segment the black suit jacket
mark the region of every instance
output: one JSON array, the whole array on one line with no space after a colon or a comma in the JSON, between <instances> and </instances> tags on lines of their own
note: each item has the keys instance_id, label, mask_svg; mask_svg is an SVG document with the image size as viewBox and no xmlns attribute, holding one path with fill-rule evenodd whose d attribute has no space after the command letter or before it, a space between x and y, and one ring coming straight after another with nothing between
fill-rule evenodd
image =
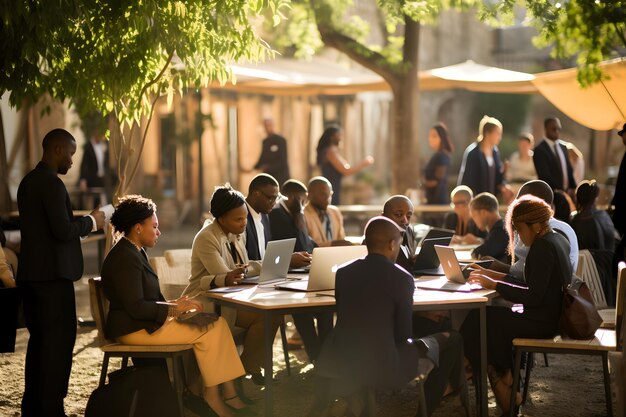
<instances>
[{"instance_id":1,"label":"black suit jacket","mask_svg":"<svg viewBox=\"0 0 626 417\"><path fill-rule=\"evenodd\" d=\"M534 148L533 159L537 174L539 179L545 181L553 189L563 189L563 183L562 174L557 163L556 156L553 151L544 139L541 143ZM567 147L559 141L559 146L564 156L568 181L568 189L577 187L573 174L573 169L569 160L568 155Z\"/></svg>"},{"instance_id":2,"label":"black suit jacket","mask_svg":"<svg viewBox=\"0 0 626 417\"><path fill-rule=\"evenodd\" d=\"M493 156L495 167L495 175L493 184L489 184L489 176L487 159L478 146L479 142L473 142L465 151L461 168L459 175L458 185L467 185L473 191L474 195L484 192L489 192L495 195L499 193L498 186L504 184L504 179L501 160L499 155L499 151L497 147L493 147Z\"/></svg>"},{"instance_id":3,"label":"black suit jacket","mask_svg":"<svg viewBox=\"0 0 626 417\"><path fill-rule=\"evenodd\" d=\"M283 239L296 238L296 242L294 250L296 252L305 251L311 253L316 245L312 240L308 234L308 231L297 229L291 216L281 205L278 205L273 208L269 215L271 230L271 240L279 240Z\"/></svg>"},{"instance_id":4,"label":"black suit jacket","mask_svg":"<svg viewBox=\"0 0 626 417\"><path fill-rule=\"evenodd\" d=\"M42 161L31 172L26 175L19 185L17 198L21 224L21 243L20 262L17 279L21 281L47 281L61 278L75 281L81 278L83 271L83 261L80 238L89 234L94 224L90 217L74 218L69 196L64 184L54 171Z\"/></svg>"},{"instance_id":5,"label":"black suit jacket","mask_svg":"<svg viewBox=\"0 0 626 417\"><path fill-rule=\"evenodd\" d=\"M80 180L85 179L88 187L100 187L105 186L104 181L112 179L99 178L97 174L98 172L98 165L96 155L92 143L88 140L84 146L84 151L80 169ZM104 162L103 160L105 177L110 174L109 163L109 152L108 147L104 155Z\"/></svg>"},{"instance_id":6,"label":"black suit jacket","mask_svg":"<svg viewBox=\"0 0 626 417\"><path fill-rule=\"evenodd\" d=\"M341 379L347 384L353 384L357 386L390 387L402 386L415 377L417 370L418 350L406 341L412 337L412 312L414 285L413 277L404 269L378 254L370 254L364 259L355 261L337 271L335 292L337 311L337 320L336 327L326 341L316 366L316 371L322 376Z\"/></svg>"},{"instance_id":7,"label":"black suit jacket","mask_svg":"<svg viewBox=\"0 0 626 417\"><path fill-rule=\"evenodd\" d=\"M248 210L246 230L245 229L246 239L246 251L250 260L262 260L260 253L259 244L256 227L250 210ZM271 241L270 221L268 215L261 213L261 221L264 226L265 246L267 246L267 242Z\"/></svg>"},{"instance_id":8,"label":"black suit jacket","mask_svg":"<svg viewBox=\"0 0 626 417\"><path fill-rule=\"evenodd\" d=\"M287 146L286 138L276 134L271 134L263 140L262 147L262 151L258 161L255 166L255 169L259 169L264 168L264 172L274 177L281 186L290 178L288 161Z\"/></svg>"},{"instance_id":9,"label":"black suit jacket","mask_svg":"<svg viewBox=\"0 0 626 417\"><path fill-rule=\"evenodd\" d=\"M101 275L105 294L110 302L107 324L107 338L112 339L144 329L150 334L161 327L167 318L168 306L156 304L156 301L165 301L160 291L158 277L149 264L145 252L139 250L130 242L123 238L111 249L104 262Z\"/></svg>"}]
</instances>

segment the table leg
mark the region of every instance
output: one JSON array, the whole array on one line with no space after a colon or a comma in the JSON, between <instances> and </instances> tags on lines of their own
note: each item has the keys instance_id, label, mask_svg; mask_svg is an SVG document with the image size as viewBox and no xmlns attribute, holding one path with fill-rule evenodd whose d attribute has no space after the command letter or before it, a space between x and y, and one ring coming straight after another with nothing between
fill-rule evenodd
<instances>
[{"instance_id":1,"label":"table leg","mask_svg":"<svg viewBox=\"0 0 626 417\"><path fill-rule=\"evenodd\" d=\"M273 344L274 334L272 331L272 316L271 312L267 311L264 314L264 340L265 346L264 359L265 381L265 416L269 417L273 415Z\"/></svg>"},{"instance_id":2,"label":"table leg","mask_svg":"<svg viewBox=\"0 0 626 417\"><path fill-rule=\"evenodd\" d=\"M486 308L484 305L480 307L480 383L480 401L481 407L479 415L483 417L488 417L488 403L487 380L487 340L486 317Z\"/></svg>"}]
</instances>

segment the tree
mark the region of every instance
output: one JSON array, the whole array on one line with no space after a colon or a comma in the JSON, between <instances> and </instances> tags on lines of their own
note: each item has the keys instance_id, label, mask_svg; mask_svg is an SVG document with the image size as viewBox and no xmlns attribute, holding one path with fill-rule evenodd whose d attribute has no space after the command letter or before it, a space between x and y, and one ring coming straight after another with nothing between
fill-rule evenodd
<instances>
[{"instance_id":1,"label":"tree","mask_svg":"<svg viewBox=\"0 0 626 417\"><path fill-rule=\"evenodd\" d=\"M185 0L157 0L137 2L125 2L117 0L32 0L20 2L3 2L0 8L0 43L3 53L0 59L0 94L10 90L10 103L17 107L36 100L46 93L58 100L70 99L81 115L94 110L111 117L111 149L117 160L120 180L116 196L125 194L136 172L157 98L165 94L170 104L174 94L218 80L223 83L231 77L229 66L237 60L261 60L273 52L254 30L254 22L262 12L269 11L274 25L280 21L280 9L287 5L287 0Z\"/></svg>"},{"instance_id":2,"label":"tree","mask_svg":"<svg viewBox=\"0 0 626 417\"><path fill-rule=\"evenodd\" d=\"M598 81L604 76L598 64L602 61L624 55L626 51L626 1L618 0L524 0L527 12L539 34L535 40L537 46L543 47L553 45L552 55L558 58L576 57L579 66L578 80L582 87ZM509 23L514 12L516 0L502 0L484 8L482 18L494 24Z\"/></svg>"},{"instance_id":3,"label":"tree","mask_svg":"<svg viewBox=\"0 0 626 417\"><path fill-rule=\"evenodd\" d=\"M481 2L477 0L430 0L422 1L398 0L378 1L378 10L381 17L381 29L385 36L383 45L368 45L365 41L369 28L368 23L358 16L348 16L347 12L352 0L294 0L287 16L284 36L280 36L276 42L277 47L292 48L296 57L311 54L322 45L331 47L345 54L354 61L380 75L390 86L393 96L391 113L392 121L392 145L391 154L392 192L404 193L407 188L413 188L420 175L418 130L419 88L418 82L420 29L423 24L432 23L443 10L450 8L465 10Z\"/></svg>"}]
</instances>

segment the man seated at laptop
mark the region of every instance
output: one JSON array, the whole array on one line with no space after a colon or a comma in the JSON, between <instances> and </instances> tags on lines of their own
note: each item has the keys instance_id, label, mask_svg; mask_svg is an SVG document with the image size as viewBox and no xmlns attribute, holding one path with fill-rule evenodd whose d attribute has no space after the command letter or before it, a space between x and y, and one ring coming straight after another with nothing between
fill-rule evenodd
<instances>
[{"instance_id":1,"label":"man seated at laptop","mask_svg":"<svg viewBox=\"0 0 626 417\"><path fill-rule=\"evenodd\" d=\"M507 250L509 239L507 232L504 228L504 222L500 215L498 201L494 195L487 192L479 194L472 199L470 203L470 213L475 223L480 230L488 232L484 242L471 253L474 258L479 259L484 256L488 256L500 261L507 262L508 258Z\"/></svg>"},{"instance_id":2,"label":"man seated at laptop","mask_svg":"<svg viewBox=\"0 0 626 417\"><path fill-rule=\"evenodd\" d=\"M410 223L413 213L414 207L409 198L403 195L394 195L385 202L383 208L383 216L393 220L400 228L404 230L402 243L395 262L404 268L408 271L413 271L413 265L416 257L415 253L419 242L415 234L413 227L410 227ZM449 330L451 327L449 316L449 311L441 310L433 311L413 312L413 333L414 337L420 337L426 334L442 331Z\"/></svg>"},{"instance_id":3,"label":"man seated at laptop","mask_svg":"<svg viewBox=\"0 0 626 417\"><path fill-rule=\"evenodd\" d=\"M451 205L454 212L447 213L444 219L443 228L456 231L451 244L476 244L481 243L486 234L478 228L472 219L470 214L469 205L473 197L473 193L471 189L463 184L453 189L451 193Z\"/></svg>"},{"instance_id":4,"label":"man seated at laptop","mask_svg":"<svg viewBox=\"0 0 626 417\"><path fill-rule=\"evenodd\" d=\"M325 397L322 387L326 387L331 395L348 396L362 387L401 387L413 379L419 374L428 375L425 385L427 413L431 414L440 401L448 384L456 388L464 384L462 369L463 358L462 341L458 333L453 331L434 334L418 340L412 340L411 330L414 283L412 275L395 263L402 241L402 229L387 217L379 216L370 220L365 230L365 237L368 253L367 257L355 261L339 269L336 274L336 289L337 325L325 343L315 370L322 380L318 400ZM323 405L325 401L321 400L316 405Z\"/></svg>"},{"instance_id":5,"label":"man seated at laptop","mask_svg":"<svg viewBox=\"0 0 626 417\"><path fill-rule=\"evenodd\" d=\"M409 198L403 195L394 195L384 203L382 215L394 221L398 226L404 230L402 244L396 260L396 263L409 271L413 271L413 266L415 259L415 255L419 242L417 238L413 227L411 227L410 223L414 210L413 204Z\"/></svg>"},{"instance_id":6,"label":"man seated at laptop","mask_svg":"<svg viewBox=\"0 0 626 417\"><path fill-rule=\"evenodd\" d=\"M271 233L269 215L280 195L278 182L270 175L262 173L255 176L251 182L248 189L248 195L246 198L246 206L248 210L247 221L245 233L245 242L246 250L250 260L262 260L264 256L267 243L271 238ZM296 250L291 259L290 266L296 268L310 265L310 257L307 253Z\"/></svg>"},{"instance_id":7,"label":"man seated at laptop","mask_svg":"<svg viewBox=\"0 0 626 417\"><path fill-rule=\"evenodd\" d=\"M345 234L343 222L343 216L337 207L330 204L333 192L331 183L324 177L318 176L311 179L308 184L308 202L304 209L304 213L309 234L315 243L320 247L333 246L348 246L352 244L345 240Z\"/></svg>"},{"instance_id":8,"label":"man seated at laptop","mask_svg":"<svg viewBox=\"0 0 626 417\"><path fill-rule=\"evenodd\" d=\"M503 274L509 274L514 277L521 280L525 280L524 274L525 262L529 249L516 235L514 251L515 255L515 261L512 265L507 263L493 261L488 270L483 269L483 273L495 279L500 278ZM549 218L549 226L554 230L561 233L566 237L570 244L569 259L573 271L577 271L579 252L578 243L576 234L570 225L553 217ZM554 194L552 189L545 181L539 180L531 180L522 185L519 190L516 198L526 195L532 195L539 198L544 201L554 209L553 200Z\"/></svg>"},{"instance_id":9,"label":"man seated at laptop","mask_svg":"<svg viewBox=\"0 0 626 417\"><path fill-rule=\"evenodd\" d=\"M307 196L307 187L299 181L291 179L282 184L282 193L288 199L280 201L272 210L269 215L272 235L272 239L281 239L296 238L295 251L303 251L308 255L316 245L309 236L303 213L303 209ZM293 314L294 323L301 338L310 361L316 361L323 341L332 329L333 323L333 313L303 313ZM317 319L318 332L316 332L314 319Z\"/></svg>"}]
</instances>

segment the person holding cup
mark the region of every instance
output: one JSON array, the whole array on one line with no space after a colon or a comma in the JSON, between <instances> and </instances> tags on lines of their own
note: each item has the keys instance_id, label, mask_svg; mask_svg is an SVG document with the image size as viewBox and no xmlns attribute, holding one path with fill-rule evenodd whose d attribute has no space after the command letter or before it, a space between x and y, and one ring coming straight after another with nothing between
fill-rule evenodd
<instances>
[{"instance_id":1,"label":"person holding cup","mask_svg":"<svg viewBox=\"0 0 626 417\"><path fill-rule=\"evenodd\" d=\"M244 235L246 227L248 213L244 196L238 191L234 189L228 184L216 188L212 196L210 212L215 219L206 221L203 227L195 237L192 245L191 272L188 285L183 294L192 296L204 291L220 287L239 285L246 274L251 276L259 275L261 262L249 260L246 248ZM230 325L246 329L243 352L241 356L241 360L247 373L252 375L252 381L260 385L264 381L260 371L262 366L264 351L264 328L262 315L241 309L222 308L222 314ZM214 311L213 303L206 297L198 297L203 303L204 311ZM275 333L283 317L275 317L272 325Z\"/></svg>"}]
</instances>

